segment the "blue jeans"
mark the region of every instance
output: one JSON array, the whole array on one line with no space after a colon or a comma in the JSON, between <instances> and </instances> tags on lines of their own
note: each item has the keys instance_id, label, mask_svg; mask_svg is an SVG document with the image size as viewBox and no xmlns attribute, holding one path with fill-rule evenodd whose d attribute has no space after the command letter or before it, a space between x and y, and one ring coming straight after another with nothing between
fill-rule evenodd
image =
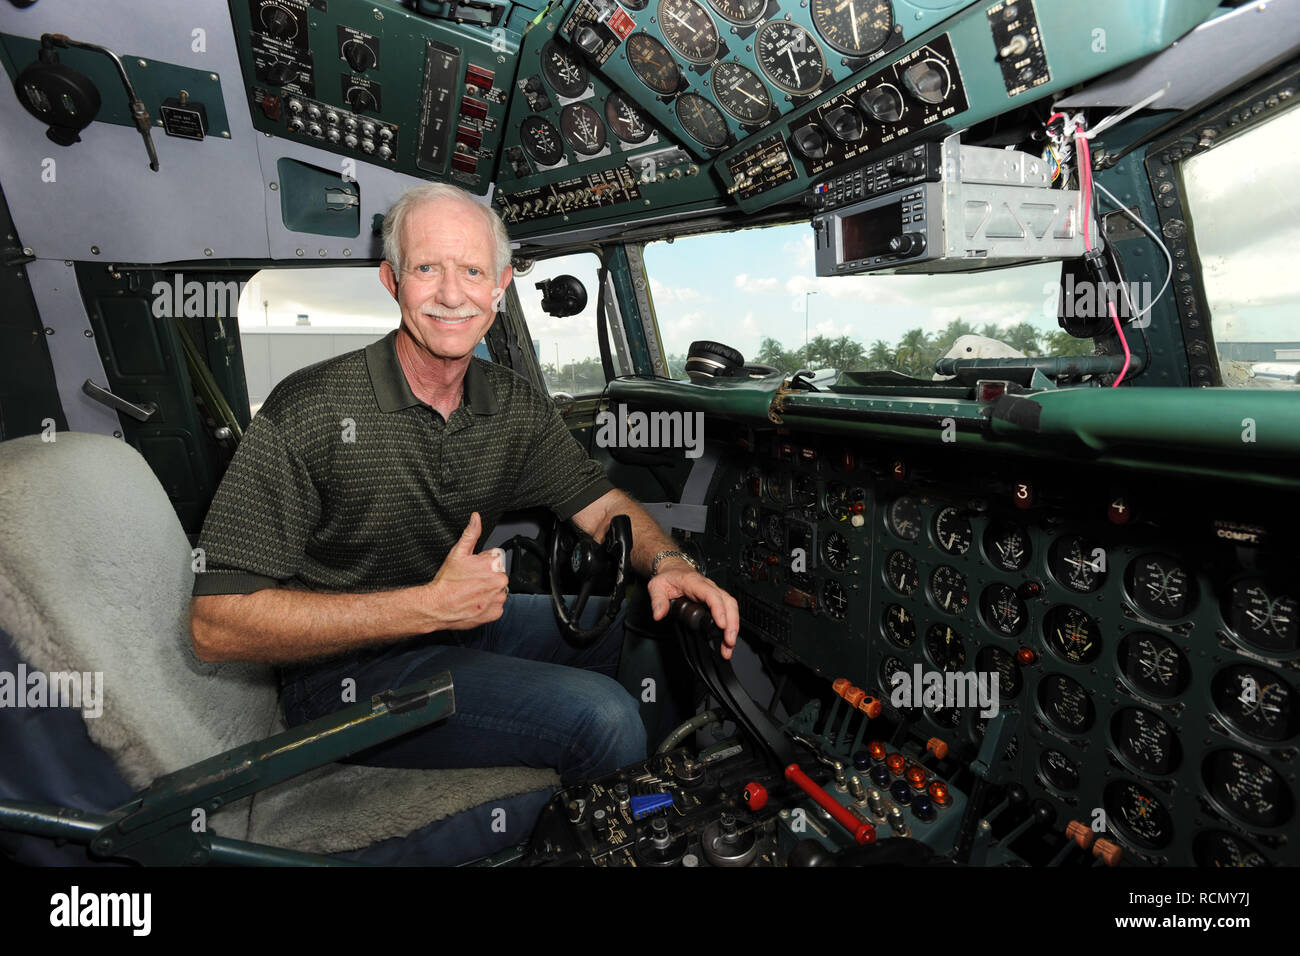
<instances>
[{"instance_id":1,"label":"blue jeans","mask_svg":"<svg viewBox=\"0 0 1300 956\"><path fill-rule=\"evenodd\" d=\"M587 647L572 647L559 633L549 595L510 595L500 619L472 630L434 632L376 651L281 670L284 716L291 727L343 707L342 680L355 679L357 701L444 671L452 672L456 712L448 719L353 756L352 762L375 766L419 768L522 766L555 768L566 786L646 758L646 734L637 702L614 678L623 641L623 609L603 636ZM592 600L584 612L581 624L590 627L605 609L606 601Z\"/></svg>"}]
</instances>

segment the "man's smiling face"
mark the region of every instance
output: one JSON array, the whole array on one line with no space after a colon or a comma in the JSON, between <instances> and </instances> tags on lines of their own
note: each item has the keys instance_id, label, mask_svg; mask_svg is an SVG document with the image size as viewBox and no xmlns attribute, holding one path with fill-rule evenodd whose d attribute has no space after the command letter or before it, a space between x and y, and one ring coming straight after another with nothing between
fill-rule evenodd
<instances>
[{"instance_id":1,"label":"man's smiling face","mask_svg":"<svg viewBox=\"0 0 1300 956\"><path fill-rule=\"evenodd\" d=\"M513 275L508 264L499 276L495 272L493 236L486 217L466 203L455 200L438 200L419 204L406 215L401 234L402 275L397 276L387 261L381 268L381 279L400 305L403 326L424 353L440 359L455 360L468 357L493 323L497 301Z\"/></svg>"}]
</instances>

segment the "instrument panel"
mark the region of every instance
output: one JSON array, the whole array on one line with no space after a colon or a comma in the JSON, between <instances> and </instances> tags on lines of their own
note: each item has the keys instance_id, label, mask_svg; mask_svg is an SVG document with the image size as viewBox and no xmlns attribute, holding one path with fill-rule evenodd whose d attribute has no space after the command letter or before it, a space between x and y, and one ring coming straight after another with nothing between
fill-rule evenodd
<instances>
[{"instance_id":1,"label":"instrument panel","mask_svg":"<svg viewBox=\"0 0 1300 956\"><path fill-rule=\"evenodd\" d=\"M1033 800L1047 802L1060 822L1078 820L1122 846L1127 862L1154 865L1291 864L1298 860L1294 841L1297 739L1300 734L1300 589L1287 571L1294 519L1285 501L1241 503L1230 490L1115 486L1114 479L1003 461L952 473L939 455L860 449L832 438L751 435L750 453L733 456L715 485L713 508L725 513L726 534L705 557L738 598L748 634L796 658L827 680L846 679L880 701L887 719L920 742L939 737L959 759L987 761L989 782L1024 786Z\"/></svg>"}]
</instances>

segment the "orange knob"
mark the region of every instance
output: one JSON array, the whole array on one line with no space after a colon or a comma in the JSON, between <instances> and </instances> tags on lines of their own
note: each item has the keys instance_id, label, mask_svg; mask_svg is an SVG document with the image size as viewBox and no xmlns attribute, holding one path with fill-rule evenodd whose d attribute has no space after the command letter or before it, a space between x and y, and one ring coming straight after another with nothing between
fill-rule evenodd
<instances>
[{"instance_id":1,"label":"orange knob","mask_svg":"<svg viewBox=\"0 0 1300 956\"><path fill-rule=\"evenodd\" d=\"M1122 856L1122 849L1114 842L1104 838L1099 838L1093 846L1093 855L1101 857L1107 866L1114 867L1120 863Z\"/></svg>"},{"instance_id":2,"label":"orange knob","mask_svg":"<svg viewBox=\"0 0 1300 956\"><path fill-rule=\"evenodd\" d=\"M1080 848L1087 850L1091 847L1096 837L1090 827L1079 821L1070 821L1066 828L1066 836L1074 841Z\"/></svg>"},{"instance_id":3,"label":"orange knob","mask_svg":"<svg viewBox=\"0 0 1300 956\"><path fill-rule=\"evenodd\" d=\"M948 744L943 740L936 737L930 737L926 744L926 750L934 754L935 757L941 760L945 758L948 752Z\"/></svg>"}]
</instances>

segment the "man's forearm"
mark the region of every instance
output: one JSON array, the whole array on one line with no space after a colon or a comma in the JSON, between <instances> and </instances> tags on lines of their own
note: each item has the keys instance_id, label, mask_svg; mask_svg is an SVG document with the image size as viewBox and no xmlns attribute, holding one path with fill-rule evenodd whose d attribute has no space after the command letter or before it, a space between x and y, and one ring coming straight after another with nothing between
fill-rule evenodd
<instances>
[{"instance_id":1,"label":"man's forearm","mask_svg":"<svg viewBox=\"0 0 1300 956\"><path fill-rule=\"evenodd\" d=\"M640 504L620 490L614 489L596 503L605 506L596 529L584 529L598 540L603 540L611 520L616 514L627 514L631 522L633 539L632 564L637 571L647 577L651 577L654 557L664 550L680 550L680 546L664 532L656 521ZM671 558L660 565L662 569ZM576 522L583 513L575 517Z\"/></svg>"},{"instance_id":2,"label":"man's forearm","mask_svg":"<svg viewBox=\"0 0 1300 956\"><path fill-rule=\"evenodd\" d=\"M196 654L205 661L254 661L282 663L321 657L426 633L433 628L420 598L421 587L357 594L322 593L302 590L266 589L248 594L206 595L193 598L191 624Z\"/></svg>"}]
</instances>

